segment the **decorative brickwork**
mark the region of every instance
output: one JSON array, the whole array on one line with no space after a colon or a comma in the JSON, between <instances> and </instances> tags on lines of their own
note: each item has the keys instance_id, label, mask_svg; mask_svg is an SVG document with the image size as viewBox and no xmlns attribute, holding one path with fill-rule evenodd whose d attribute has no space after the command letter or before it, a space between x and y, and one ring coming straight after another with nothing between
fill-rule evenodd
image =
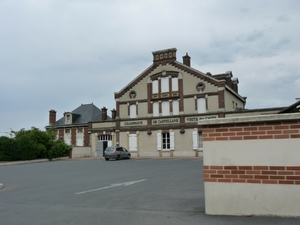
<instances>
[{"instance_id":1,"label":"decorative brickwork","mask_svg":"<svg viewBox=\"0 0 300 225\"><path fill-rule=\"evenodd\" d=\"M87 128L84 128L84 146L90 146L90 139L89 135L88 130Z\"/></svg>"},{"instance_id":2,"label":"decorative brickwork","mask_svg":"<svg viewBox=\"0 0 300 225\"><path fill-rule=\"evenodd\" d=\"M71 145L74 145L75 147L76 143L76 128L71 128Z\"/></svg>"},{"instance_id":3,"label":"decorative brickwork","mask_svg":"<svg viewBox=\"0 0 300 225\"><path fill-rule=\"evenodd\" d=\"M204 125L202 130L203 136L203 141L221 141L240 140L275 139L279 139L300 138L300 121L281 121L277 122L270 122L250 123L218 125Z\"/></svg>"},{"instance_id":4,"label":"decorative brickwork","mask_svg":"<svg viewBox=\"0 0 300 225\"><path fill-rule=\"evenodd\" d=\"M300 166L204 166L204 182L215 182L238 183L243 183L266 184L279 184L300 185Z\"/></svg>"}]
</instances>

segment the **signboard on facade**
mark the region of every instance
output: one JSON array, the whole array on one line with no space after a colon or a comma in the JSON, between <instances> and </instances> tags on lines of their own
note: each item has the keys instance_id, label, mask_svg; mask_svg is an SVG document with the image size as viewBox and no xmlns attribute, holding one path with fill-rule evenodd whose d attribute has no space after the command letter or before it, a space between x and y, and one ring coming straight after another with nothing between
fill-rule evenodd
<instances>
[{"instance_id":1,"label":"signboard on facade","mask_svg":"<svg viewBox=\"0 0 300 225\"><path fill-rule=\"evenodd\" d=\"M153 119L152 121L152 125L158 125L167 124L171 124L180 123L180 119L178 118L169 118L165 119Z\"/></svg>"},{"instance_id":2,"label":"signboard on facade","mask_svg":"<svg viewBox=\"0 0 300 225\"><path fill-rule=\"evenodd\" d=\"M138 120L134 121L129 121L121 122L121 126L138 126L145 125L147 124L146 120Z\"/></svg>"},{"instance_id":3,"label":"signboard on facade","mask_svg":"<svg viewBox=\"0 0 300 225\"><path fill-rule=\"evenodd\" d=\"M207 115L209 116L204 116L190 117L186 117L185 120L186 123L197 122L202 120L217 119L218 117L218 115Z\"/></svg>"}]
</instances>

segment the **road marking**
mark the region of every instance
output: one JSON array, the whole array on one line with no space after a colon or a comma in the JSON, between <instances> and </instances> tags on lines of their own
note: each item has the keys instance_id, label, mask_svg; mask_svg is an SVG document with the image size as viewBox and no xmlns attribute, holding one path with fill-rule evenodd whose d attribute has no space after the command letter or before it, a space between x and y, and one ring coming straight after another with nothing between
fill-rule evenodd
<instances>
[{"instance_id":1,"label":"road marking","mask_svg":"<svg viewBox=\"0 0 300 225\"><path fill-rule=\"evenodd\" d=\"M109 186L99 188L85 191L79 192L75 194L79 195L77 194L83 194L96 191L102 190L110 188L112 188L120 186L127 186L141 182L147 180L145 179L141 179L143 180L131 181L122 183L112 184Z\"/></svg>"}]
</instances>

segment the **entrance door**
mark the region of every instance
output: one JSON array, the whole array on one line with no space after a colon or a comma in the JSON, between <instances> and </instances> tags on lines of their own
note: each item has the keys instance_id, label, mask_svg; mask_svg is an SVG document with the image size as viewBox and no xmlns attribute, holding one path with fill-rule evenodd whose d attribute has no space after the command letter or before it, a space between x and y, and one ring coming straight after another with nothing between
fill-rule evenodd
<instances>
[{"instance_id":1,"label":"entrance door","mask_svg":"<svg viewBox=\"0 0 300 225\"><path fill-rule=\"evenodd\" d=\"M104 156L104 152L105 150L109 145L110 144L111 146L111 141L98 141L97 146L97 155L98 157L102 157Z\"/></svg>"},{"instance_id":2,"label":"entrance door","mask_svg":"<svg viewBox=\"0 0 300 225\"><path fill-rule=\"evenodd\" d=\"M97 156L102 157L104 156L104 152L107 147L112 145L112 136L110 135L100 135L98 140L97 147Z\"/></svg>"},{"instance_id":3,"label":"entrance door","mask_svg":"<svg viewBox=\"0 0 300 225\"><path fill-rule=\"evenodd\" d=\"M106 149L107 145L107 141L98 141L97 146L97 156L99 157L103 157L104 155L104 150Z\"/></svg>"}]
</instances>

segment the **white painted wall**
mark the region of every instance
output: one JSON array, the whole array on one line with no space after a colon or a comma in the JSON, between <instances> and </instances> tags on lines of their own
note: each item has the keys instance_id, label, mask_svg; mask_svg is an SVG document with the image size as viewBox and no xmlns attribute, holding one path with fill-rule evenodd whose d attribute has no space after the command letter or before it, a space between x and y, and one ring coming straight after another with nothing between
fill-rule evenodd
<instances>
[{"instance_id":1,"label":"white painted wall","mask_svg":"<svg viewBox=\"0 0 300 225\"><path fill-rule=\"evenodd\" d=\"M72 158L88 157L94 156L94 154L92 154L92 148L90 147L73 147L72 152Z\"/></svg>"},{"instance_id":2,"label":"white painted wall","mask_svg":"<svg viewBox=\"0 0 300 225\"><path fill-rule=\"evenodd\" d=\"M300 216L300 185L285 185L263 184L253 184L225 183L205 182L205 203L206 213L214 215L253 215L276 216Z\"/></svg>"},{"instance_id":3,"label":"white painted wall","mask_svg":"<svg viewBox=\"0 0 300 225\"><path fill-rule=\"evenodd\" d=\"M241 165L242 166L258 166L262 165L277 166L291 166L300 165L300 139L270 139L266 140L251 140L229 141L214 141L204 142L204 165L216 165L229 166L233 165L237 166Z\"/></svg>"}]
</instances>

